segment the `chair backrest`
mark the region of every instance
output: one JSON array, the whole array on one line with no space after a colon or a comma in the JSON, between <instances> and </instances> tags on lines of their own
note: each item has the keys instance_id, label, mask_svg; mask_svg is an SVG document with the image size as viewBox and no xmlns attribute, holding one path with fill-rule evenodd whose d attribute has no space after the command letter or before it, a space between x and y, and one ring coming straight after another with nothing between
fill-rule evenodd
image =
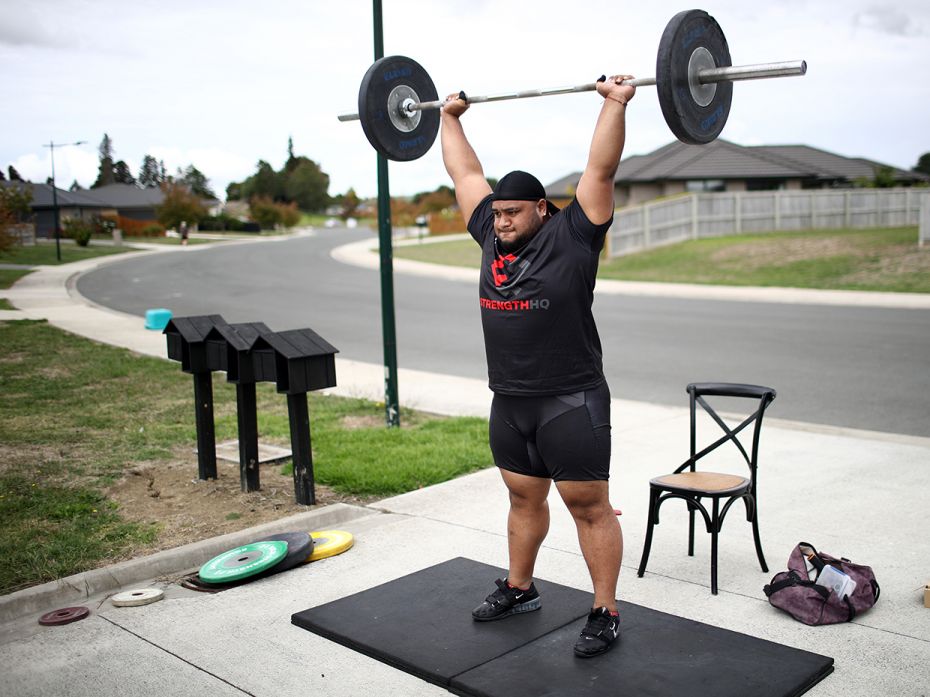
<instances>
[{"instance_id":1,"label":"chair backrest","mask_svg":"<svg viewBox=\"0 0 930 697\"><path fill-rule=\"evenodd\" d=\"M690 398L690 450L691 456L677 471L688 469L694 472L696 462L728 441L732 442L742 455L750 471L750 478L754 490L758 456L758 449L762 420L766 409L776 396L776 391L769 387L748 384L726 383L691 383L686 388ZM737 426L731 429L710 405L705 398L711 396L734 397L756 400L756 409ZM697 407L698 403L724 431L723 436L698 452L697 447ZM739 433L753 424L750 453L747 452L739 438Z\"/></svg>"}]
</instances>

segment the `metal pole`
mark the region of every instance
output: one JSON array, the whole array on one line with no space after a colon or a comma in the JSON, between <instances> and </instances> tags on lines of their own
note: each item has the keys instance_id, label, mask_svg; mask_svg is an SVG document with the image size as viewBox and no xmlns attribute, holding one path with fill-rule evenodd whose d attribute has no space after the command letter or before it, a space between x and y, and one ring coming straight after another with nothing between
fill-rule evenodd
<instances>
[{"instance_id":1,"label":"metal pole","mask_svg":"<svg viewBox=\"0 0 930 697\"><path fill-rule=\"evenodd\" d=\"M388 162L384 155L377 153L377 160L379 242L380 256L382 319L383 337L385 401L385 417L387 427L400 427L397 364L397 354L393 278L392 229L390 214L390 203ZM381 0L373 0L374 50L376 61L384 56Z\"/></svg>"},{"instance_id":2,"label":"metal pole","mask_svg":"<svg viewBox=\"0 0 930 697\"><path fill-rule=\"evenodd\" d=\"M52 169L52 189L53 199L54 221L54 227L56 247L56 258L59 263L61 261L60 240L60 236L59 232L60 224L59 210L57 198L57 189L55 179L54 152L54 142L50 141L49 145Z\"/></svg>"},{"instance_id":3,"label":"metal pole","mask_svg":"<svg viewBox=\"0 0 930 697\"><path fill-rule=\"evenodd\" d=\"M61 262L60 241L59 228L60 226L58 200L57 202L57 189L55 181L54 149L56 145L52 140L49 144L43 146L50 148L50 152L52 172L52 191L53 199L54 221L56 248L56 255L57 261ZM73 143L58 144L59 147L71 145L75 146L85 144L87 141L78 141Z\"/></svg>"}]
</instances>

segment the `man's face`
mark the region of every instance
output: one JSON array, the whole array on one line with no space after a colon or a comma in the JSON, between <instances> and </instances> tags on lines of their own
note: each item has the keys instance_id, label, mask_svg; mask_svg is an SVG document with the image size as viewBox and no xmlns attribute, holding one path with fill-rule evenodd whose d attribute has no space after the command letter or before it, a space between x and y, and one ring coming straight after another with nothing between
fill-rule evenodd
<instances>
[{"instance_id":1,"label":"man's face","mask_svg":"<svg viewBox=\"0 0 930 697\"><path fill-rule=\"evenodd\" d=\"M546 200L534 201L496 201L492 203L492 210L494 217L495 232L504 250L509 252L519 249L536 234L544 222L547 209Z\"/></svg>"}]
</instances>

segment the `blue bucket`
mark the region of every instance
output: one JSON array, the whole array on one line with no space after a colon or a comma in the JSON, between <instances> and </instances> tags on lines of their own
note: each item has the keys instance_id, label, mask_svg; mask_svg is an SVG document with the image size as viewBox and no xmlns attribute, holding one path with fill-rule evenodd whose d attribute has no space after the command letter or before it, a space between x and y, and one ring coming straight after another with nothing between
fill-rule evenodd
<instances>
[{"instance_id":1,"label":"blue bucket","mask_svg":"<svg viewBox=\"0 0 930 697\"><path fill-rule=\"evenodd\" d=\"M146 311L145 318L145 329L162 331L172 317L172 313L169 309L159 308L157 309L150 309Z\"/></svg>"}]
</instances>

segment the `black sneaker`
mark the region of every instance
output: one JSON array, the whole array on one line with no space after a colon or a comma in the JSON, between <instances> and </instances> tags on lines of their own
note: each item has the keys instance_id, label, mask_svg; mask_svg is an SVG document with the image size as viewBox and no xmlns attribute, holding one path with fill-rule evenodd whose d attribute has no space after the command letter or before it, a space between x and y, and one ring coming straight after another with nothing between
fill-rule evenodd
<instances>
[{"instance_id":1,"label":"black sneaker","mask_svg":"<svg viewBox=\"0 0 930 697\"><path fill-rule=\"evenodd\" d=\"M585 627L574 647L575 654L581 657L592 657L606 652L619 636L619 616L612 615L605 606L590 611Z\"/></svg>"},{"instance_id":2,"label":"black sneaker","mask_svg":"<svg viewBox=\"0 0 930 697\"><path fill-rule=\"evenodd\" d=\"M538 610L541 606L540 598L534 584L530 585L529 589L525 590L509 586L505 580L499 579L495 581L498 589L488 596L484 602L472 611L473 618L477 621L488 621L501 619L516 614Z\"/></svg>"}]
</instances>

